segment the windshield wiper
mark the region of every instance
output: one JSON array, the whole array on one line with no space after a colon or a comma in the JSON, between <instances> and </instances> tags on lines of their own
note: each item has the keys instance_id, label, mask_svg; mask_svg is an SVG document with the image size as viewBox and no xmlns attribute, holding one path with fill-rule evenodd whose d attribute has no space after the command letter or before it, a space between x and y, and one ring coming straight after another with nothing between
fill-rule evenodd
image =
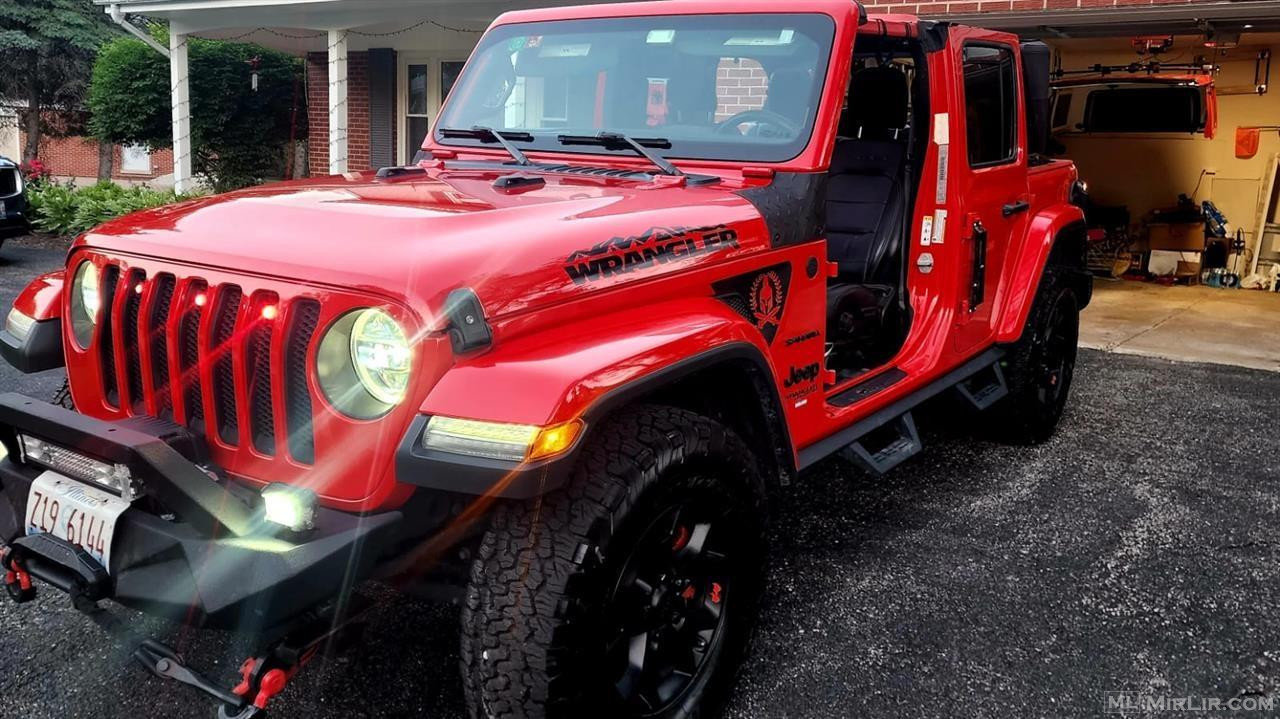
<instances>
[{"instance_id":1,"label":"windshield wiper","mask_svg":"<svg viewBox=\"0 0 1280 719\"><path fill-rule=\"evenodd\" d=\"M672 143L664 138L633 138L621 133L613 132L600 132L593 135L558 135L558 141L563 145L589 145L600 146L610 150L632 150L648 160L664 174L671 176L685 176L683 172L660 155L650 151L645 147L670 148Z\"/></svg>"},{"instance_id":2,"label":"windshield wiper","mask_svg":"<svg viewBox=\"0 0 1280 719\"><path fill-rule=\"evenodd\" d=\"M459 128L439 128L438 132L443 136L449 138L464 138L475 139L481 142L497 142L513 157L518 165L527 166L532 164L528 157L510 141L531 142L534 138L531 133L520 131L500 131L488 126L476 125L469 129Z\"/></svg>"}]
</instances>

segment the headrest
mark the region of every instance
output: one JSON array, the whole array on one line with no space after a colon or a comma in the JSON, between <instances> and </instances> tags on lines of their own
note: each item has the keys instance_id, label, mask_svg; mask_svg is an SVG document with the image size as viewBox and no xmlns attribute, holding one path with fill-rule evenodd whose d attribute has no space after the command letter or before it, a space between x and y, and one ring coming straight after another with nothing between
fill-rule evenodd
<instances>
[{"instance_id":1,"label":"headrest","mask_svg":"<svg viewBox=\"0 0 1280 719\"><path fill-rule=\"evenodd\" d=\"M891 172L901 166L905 152L905 143L892 140L846 140L836 142L829 170L832 175L842 175L851 174L858 175L879 174L892 176Z\"/></svg>"},{"instance_id":2,"label":"headrest","mask_svg":"<svg viewBox=\"0 0 1280 719\"><path fill-rule=\"evenodd\" d=\"M808 115L813 94L813 78L809 70L804 68L788 68L775 71L770 75L764 109L780 114L801 124Z\"/></svg>"},{"instance_id":3,"label":"headrest","mask_svg":"<svg viewBox=\"0 0 1280 719\"><path fill-rule=\"evenodd\" d=\"M842 118L839 130L840 135L850 137L869 137L879 139L907 126L909 119L909 85L906 75L893 64L865 68L854 73L850 82L848 103L849 107Z\"/></svg>"}]
</instances>

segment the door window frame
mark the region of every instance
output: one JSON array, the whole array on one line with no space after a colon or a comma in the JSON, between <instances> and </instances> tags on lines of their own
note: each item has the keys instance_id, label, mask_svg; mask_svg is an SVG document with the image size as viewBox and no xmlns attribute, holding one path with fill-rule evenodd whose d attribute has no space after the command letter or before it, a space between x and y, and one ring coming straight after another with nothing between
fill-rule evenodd
<instances>
[{"instance_id":1,"label":"door window frame","mask_svg":"<svg viewBox=\"0 0 1280 719\"><path fill-rule=\"evenodd\" d=\"M415 65L424 65L428 66L427 105L428 133L438 117L445 98L442 96L443 74L443 64L452 62L464 63L468 60L466 55L405 51L398 51L396 73L396 150L397 164L405 165L412 161L412 155L408 150L409 67ZM425 135L419 142L426 139Z\"/></svg>"},{"instance_id":2,"label":"door window frame","mask_svg":"<svg viewBox=\"0 0 1280 719\"><path fill-rule=\"evenodd\" d=\"M971 169L977 170L986 168L999 167L1018 163L1023 154L1023 145L1021 105L1019 90L1023 87L1018 53L1014 46L993 40L976 40L963 42L960 49L960 83L962 106L966 112L965 123L965 161ZM1014 109L1012 123L1012 150L1008 156L1000 159L974 163L970 160L968 142L968 88L964 71L965 51L970 47L979 47L1005 51L1009 53L1014 69L1013 105Z\"/></svg>"}]
</instances>

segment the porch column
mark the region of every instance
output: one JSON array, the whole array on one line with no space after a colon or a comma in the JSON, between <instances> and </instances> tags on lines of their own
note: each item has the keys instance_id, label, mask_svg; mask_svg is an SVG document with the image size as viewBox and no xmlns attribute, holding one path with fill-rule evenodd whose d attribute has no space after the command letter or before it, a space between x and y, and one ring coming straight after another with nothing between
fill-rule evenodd
<instances>
[{"instance_id":1,"label":"porch column","mask_svg":"<svg viewBox=\"0 0 1280 719\"><path fill-rule=\"evenodd\" d=\"M174 187L177 192L186 192L193 189L192 166L192 154L189 89L188 35L174 32L170 34L171 106L172 106L173 164Z\"/></svg>"},{"instance_id":2,"label":"porch column","mask_svg":"<svg viewBox=\"0 0 1280 719\"><path fill-rule=\"evenodd\" d=\"M329 112L329 174L341 174L347 171L348 163L348 31L343 29L328 31L328 62L329 84L328 92Z\"/></svg>"}]
</instances>

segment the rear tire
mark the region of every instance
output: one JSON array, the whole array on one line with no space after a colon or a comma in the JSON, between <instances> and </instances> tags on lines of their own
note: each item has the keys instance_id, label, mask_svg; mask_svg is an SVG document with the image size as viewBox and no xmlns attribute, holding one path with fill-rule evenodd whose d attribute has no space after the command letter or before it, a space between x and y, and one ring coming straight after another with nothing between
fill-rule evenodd
<instances>
[{"instance_id":1,"label":"rear tire","mask_svg":"<svg viewBox=\"0 0 1280 719\"><path fill-rule=\"evenodd\" d=\"M473 564L462 619L461 660L469 715L474 719L572 717L657 717L671 719L712 716L721 708L750 640L764 582L766 551L766 505L764 485L751 451L735 433L708 418L671 407L643 406L625 411L599 427L582 453L567 487L539 500L504 505L496 509Z\"/></svg>"},{"instance_id":2,"label":"rear tire","mask_svg":"<svg viewBox=\"0 0 1280 719\"><path fill-rule=\"evenodd\" d=\"M1015 444L1029 445L1043 443L1052 436L1062 416L1074 374L1079 334L1079 301L1075 292L1053 267L1046 269L1022 336L1011 348L1002 364L1009 387L1009 394L995 409L995 430L1002 440Z\"/></svg>"},{"instance_id":3,"label":"rear tire","mask_svg":"<svg viewBox=\"0 0 1280 719\"><path fill-rule=\"evenodd\" d=\"M62 384L53 397L52 404L56 405L69 410L75 411L74 403L71 396L69 384L69 379L64 379Z\"/></svg>"}]
</instances>

